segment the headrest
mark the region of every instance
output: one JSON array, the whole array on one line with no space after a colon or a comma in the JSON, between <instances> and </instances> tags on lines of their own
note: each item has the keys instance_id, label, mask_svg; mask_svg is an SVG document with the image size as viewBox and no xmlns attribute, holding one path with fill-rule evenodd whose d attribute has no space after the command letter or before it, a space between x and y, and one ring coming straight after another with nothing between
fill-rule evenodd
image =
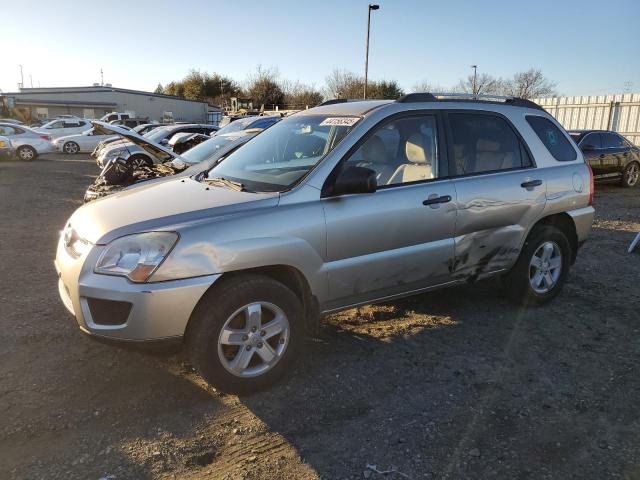
<instances>
[{"instance_id":1,"label":"headrest","mask_svg":"<svg viewBox=\"0 0 640 480\"><path fill-rule=\"evenodd\" d=\"M501 145L499 142L485 139L479 139L476 144L476 150L480 152L499 152Z\"/></svg>"},{"instance_id":2,"label":"headrest","mask_svg":"<svg viewBox=\"0 0 640 480\"><path fill-rule=\"evenodd\" d=\"M427 154L425 150L426 142L425 136L419 133L413 133L407 140L405 146L405 150L406 156L408 161L412 163L429 163L429 159L427 158Z\"/></svg>"},{"instance_id":3,"label":"headrest","mask_svg":"<svg viewBox=\"0 0 640 480\"><path fill-rule=\"evenodd\" d=\"M386 154L385 147L384 143L380 137L374 135L365 142L362 148L363 161L374 163L377 164L381 164L386 163Z\"/></svg>"}]
</instances>

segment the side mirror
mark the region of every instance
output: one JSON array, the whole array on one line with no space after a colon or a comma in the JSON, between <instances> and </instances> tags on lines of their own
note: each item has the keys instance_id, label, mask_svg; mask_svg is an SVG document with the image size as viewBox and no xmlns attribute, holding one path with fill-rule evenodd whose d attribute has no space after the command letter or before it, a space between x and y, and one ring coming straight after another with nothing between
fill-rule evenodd
<instances>
[{"instance_id":1,"label":"side mirror","mask_svg":"<svg viewBox=\"0 0 640 480\"><path fill-rule=\"evenodd\" d=\"M349 166L340 173L337 178L333 187L332 196L338 196L347 194L368 193L372 193L376 191L377 187L376 173L372 170L364 167L353 166Z\"/></svg>"},{"instance_id":2,"label":"side mirror","mask_svg":"<svg viewBox=\"0 0 640 480\"><path fill-rule=\"evenodd\" d=\"M159 142L161 145L165 145L165 146L169 144L169 140L168 139L164 139Z\"/></svg>"}]
</instances>

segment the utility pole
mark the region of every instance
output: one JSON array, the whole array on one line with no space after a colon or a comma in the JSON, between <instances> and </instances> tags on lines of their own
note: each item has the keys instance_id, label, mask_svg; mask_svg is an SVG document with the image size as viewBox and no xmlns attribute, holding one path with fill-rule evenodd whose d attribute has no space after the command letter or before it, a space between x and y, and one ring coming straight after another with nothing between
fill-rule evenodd
<instances>
[{"instance_id":1,"label":"utility pole","mask_svg":"<svg viewBox=\"0 0 640 480\"><path fill-rule=\"evenodd\" d=\"M30 81L30 85L32 89L33 87L33 83L32 74L29 74Z\"/></svg>"},{"instance_id":2,"label":"utility pole","mask_svg":"<svg viewBox=\"0 0 640 480\"><path fill-rule=\"evenodd\" d=\"M477 89L477 69L478 65L471 65L471 69L472 67L474 69L473 84L472 88L474 97L478 92Z\"/></svg>"},{"instance_id":3,"label":"utility pole","mask_svg":"<svg viewBox=\"0 0 640 480\"><path fill-rule=\"evenodd\" d=\"M20 88L23 88L24 86L23 68L23 65L19 65L21 75L21 79Z\"/></svg>"},{"instance_id":4,"label":"utility pole","mask_svg":"<svg viewBox=\"0 0 640 480\"><path fill-rule=\"evenodd\" d=\"M366 99L367 97L368 71L369 46L370 29L371 13L372 10L378 10L380 5L373 4L369 4L368 7L367 35L366 38L366 48L365 69L364 90L364 94L363 98Z\"/></svg>"},{"instance_id":5,"label":"utility pole","mask_svg":"<svg viewBox=\"0 0 640 480\"><path fill-rule=\"evenodd\" d=\"M100 71L101 77L101 86L104 86L104 79L103 75L103 71L102 67Z\"/></svg>"}]
</instances>

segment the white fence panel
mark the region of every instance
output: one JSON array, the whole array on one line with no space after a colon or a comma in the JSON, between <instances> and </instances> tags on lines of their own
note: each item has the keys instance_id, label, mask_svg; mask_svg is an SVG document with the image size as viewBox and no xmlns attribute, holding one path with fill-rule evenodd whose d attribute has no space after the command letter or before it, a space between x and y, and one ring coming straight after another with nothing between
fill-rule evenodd
<instances>
[{"instance_id":1,"label":"white fence panel","mask_svg":"<svg viewBox=\"0 0 640 480\"><path fill-rule=\"evenodd\" d=\"M640 93L633 93L601 96L591 96L557 97L534 99L535 102L539 104L552 115L567 129L595 129L612 130L620 133L636 145L640 145Z\"/></svg>"}]
</instances>

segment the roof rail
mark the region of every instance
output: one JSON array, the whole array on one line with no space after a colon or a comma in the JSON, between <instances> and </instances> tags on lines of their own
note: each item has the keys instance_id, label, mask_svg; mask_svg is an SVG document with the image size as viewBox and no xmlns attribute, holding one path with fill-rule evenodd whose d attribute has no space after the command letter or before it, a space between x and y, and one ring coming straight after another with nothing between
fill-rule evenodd
<instances>
[{"instance_id":1,"label":"roof rail","mask_svg":"<svg viewBox=\"0 0 640 480\"><path fill-rule=\"evenodd\" d=\"M529 108L544 110L541 106L529 100L511 96L489 95L485 95L465 93L426 93L413 93L402 96L396 101L399 103L412 103L423 102L446 101L454 101L459 100L498 103L502 103Z\"/></svg>"},{"instance_id":2,"label":"roof rail","mask_svg":"<svg viewBox=\"0 0 640 480\"><path fill-rule=\"evenodd\" d=\"M320 103L316 106L323 106L337 104L341 103L345 103L349 101L348 99L332 99Z\"/></svg>"},{"instance_id":3,"label":"roof rail","mask_svg":"<svg viewBox=\"0 0 640 480\"><path fill-rule=\"evenodd\" d=\"M397 101L399 103L409 103L426 102L430 102L437 101L437 98L433 94L425 92L426 93L412 93L401 96Z\"/></svg>"}]
</instances>

